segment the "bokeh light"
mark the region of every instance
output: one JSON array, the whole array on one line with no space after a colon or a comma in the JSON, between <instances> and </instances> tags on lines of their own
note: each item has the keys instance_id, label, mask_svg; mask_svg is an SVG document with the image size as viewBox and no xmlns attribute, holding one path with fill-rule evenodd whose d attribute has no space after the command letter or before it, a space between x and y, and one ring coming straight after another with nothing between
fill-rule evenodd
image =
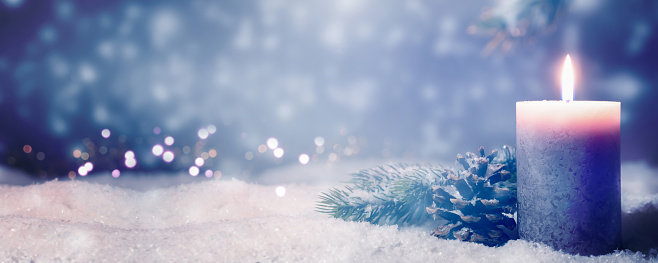
<instances>
[{"instance_id":1,"label":"bokeh light","mask_svg":"<svg viewBox=\"0 0 658 263\"><path fill-rule=\"evenodd\" d=\"M306 154L301 154L299 157L299 162L304 165L308 163L310 159L310 157Z\"/></svg>"},{"instance_id":2,"label":"bokeh light","mask_svg":"<svg viewBox=\"0 0 658 263\"><path fill-rule=\"evenodd\" d=\"M253 152L249 152L251 151L245 153L245 159L247 160L251 160L255 157L254 156Z\"/></svg>"},{"instance_id":3,"label":"bokeh light","mask_svg":"<svg viewBox=\"0 0 658 263\"><path fill-rule=\"evenodd\" d=\"M319 136L314 139L314 142L317 147L322 147L324 145L325 141L326 140L322 137Z\"/></svg>"},{"instance_id":4,"label":"bokeh light","mask_svg":"<svg viewBox=\"0 0 658 263\"><path fill-rule=\"evenodd\" d=\"M208 153L210 158L215 158L217 155L217 151L215 149L211 149Z\"/></svg>"},{"instance_id":5,"label":"bokeh light","mask_svg":"<svg viewBox=\"0 0 658 263\"><path fill-rule=\"evenodd\" d=\"M108 129L103 129L101 132L102 137L105 138L109 138L111 134L110 130Z\"/></svg>"},{"instance_id":6,"label":"bokeh light","mask_svg":"<svg viewBox=\"0 0 658 263\"><path fill-rule=\"evenodd\" d=\"M258 146L258 152L261 153L265 153L267 150L267 146L263 144L262 144Z\"/></svg>"},{"instance_id":7,"label":"bokeh light","mask_svg":"<svg viewBox=\"0 0 658 263\"><path fill-rule=\"evenodd\" d=\"M191 166L188 171L191 176L197 176L199 173L199 168L195 166Z\"/></svg>"},{"instance_id":8,"label":"bokeh light","mask_svg":"<svg viewBox=\"0 0 658 263\"><path fill-rule=\"evenodd\" d=\"M73 154L74 158L80 158L81 156L81 151L76 149L76 150L73 151Z\"/></svg>"},{"instance_id":9,"label":"bokeh light","mask_svg":"<svg viewBox=\"0 0 658 263\"><path fill-rule=\"evenodd\" d=\"M159 156L163 154L164 150L164 149L161 145L157 144L152 147L152 152L155 156Z\"/></svg>"},{"instance_id":10,"label":"bokeh light","mask_svg":"<svg viewBox=\"0 0 658 263\"><path fill-rule=\"evenodd\" d=\"M91 172L93 169L94 168L93 163L89 162L86 162L84 165L85 168L87 172Z\"/></svg>"},{"instance_id":11,"label":"bokeh light","mask_svg":"<svg viewBox=\"0 0 658 263\"><path fill-rule=\"evenodd\" d=\"M133 151L129 150L130 151L126 151L124 155L125 159L134 159L135 157L135 155Z\"/></svg>"},{"instance_id":12,"label":"bokeh light","mask_svg":"<svg viewBox=\"0 0 658 263\"><path fill-rule=\"evenodd\" d=\"M31 153L32 149L33 148L29 145L24 145L23 147L23 151L26 153Z\"/></svg>"},{"instance_id":13,"label":"bokeh light","mask_svg":"<svg viewBox=\"0 0 658 263\"><path fill-rule=\"evenodd\" d=\"M279 144L278 140L276 138L270 137L272 138L268 138L266 142L267 146L271 149L276 149Z\"/></svg>"},{"instance_id":14,"label":"bokeh light","mask_svg":"<svg viewBox=\"0 0 658 263\"><path fill-rule=\"evenodd\" d=\"M334 162L338 160L338 155L335 153L330 153L328 157L328 160Z\"/></svg>"},{"instance_id":15,"label":"bokeh light","mask_svg":"<svg viewBox=\"0 0 658 263\"><path fill-rule=\"evenodd\" d=\"M212 177L213 177L214 174L212 170L209 169L205 171L205 176L209 178Z\"/></svg>"},{"instance_id":16,"label":"bokeh light","mask_svg":"<svg viewBox=\"0 0 658 263\"><path fill-rule=\"evenodd\" d=\"M174 153L170 151L165 151L162 156L164 161L168 163L172 162L174 159Z\"/></svg>"},{"instance_id":17,"label":"bokeh light","mask_svg":"<svg viewBox=\"0 0 658 263\"><path fill-rule=\"evenodd\" d=\"M201 129L199 129L197 134L200 139L204 140L208 138L209 134L207 129L203 128Z\"/></svg>"},{"instance_id":18,"label":"bokeh light","mask_svg":"<svg viewBox=\"0 0 658 263\"><path fill-rule=\"evenodd\" d=\"M210 124L207 128L208 133L213 134L215 133L217 129L216 126L211 124L211 126Z\"/></svg>"},{"instance_id":19,"label":"bokeh light","mask_svg":"<svg viewBox=\"0 0 658 263\"><path fill-rule=\"evenodd\" d=\"M81 176L86 176L88 172L84 165L82 167L81 165L78 169L78 174Z\"/></svg>"},{"instance_id":20,"label":"bokeh light","mask_svg":"<svg viewBox=\"0 0 658 263\"><path fill-rule=\"evenodd\" d=\"M118 169L114 169L111 173L112 177L117 178L119 177L121 173Z\"/></svg>"},{"instance_id":21,"label":"bokeh light","mask_svg":"<svg viewBox=\"0 0 658 263\"><path fill-rule=\"evenodd\" d=\"M273 153L274 157L278 158L282 158L284 154L284 150L281 148L277 148L275 149L274 149Z\"/></svg>"},{"instance_id":22,"label":"bokeh light","mask_svg":"<svg viewBox=\"0 0 658 263\"><path fill-rule=\"evenodd\" d=\"M204 159L200 157L197 157L194 162L196 166L200 167L204 165Z\"/></svg>"},{"instance_id":23,"label":"bokeh light","mask_svg":"<svg viewBox=\"0 0 658 263\"><path fill-rule=\"evenodd\" d=\"M167 146L170 146L174 144L174 138L171 136L167 136L164 141Z\"/></svg>"},{"instance_id":24,"label":"bokeh light","mask_svg":"<svg viewBox=\"0 0 658 263\"><path fill-rule=\"evenodd\" d=\"M286 195L286 188L282 186L278 186L277 188L276 186L275 192L278 197L282 197Z\"/></svg>"},{"instance_id":25,"label":"bokeh light","mask_svg":"<svg viewBox=\"0 0 658 263\"><path fill-rule=\"evenodd\" d=\"M130 159L126 159L124 163L127 168L133 168L135 167L137 163L135 159L133 158L128 158Z\"/></svg>"}]
</instances>

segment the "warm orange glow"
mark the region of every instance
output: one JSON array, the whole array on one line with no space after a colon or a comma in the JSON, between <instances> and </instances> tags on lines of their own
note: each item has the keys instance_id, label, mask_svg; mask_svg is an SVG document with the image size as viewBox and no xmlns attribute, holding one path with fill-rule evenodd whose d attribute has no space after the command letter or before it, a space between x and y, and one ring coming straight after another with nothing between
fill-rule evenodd
<instances>
[{"instance_id":1,"label":"warm orange glow","mask_svg":"<svg viewBox=\"0 0 658 263\"><path fill-rule=\"evenodd\" d=\"M567 101L565 102L573 101L574 97L574 72L570 57L571 56L567 55L563 68L562 73L562 101Z\"/></svg>"}]
</instances>

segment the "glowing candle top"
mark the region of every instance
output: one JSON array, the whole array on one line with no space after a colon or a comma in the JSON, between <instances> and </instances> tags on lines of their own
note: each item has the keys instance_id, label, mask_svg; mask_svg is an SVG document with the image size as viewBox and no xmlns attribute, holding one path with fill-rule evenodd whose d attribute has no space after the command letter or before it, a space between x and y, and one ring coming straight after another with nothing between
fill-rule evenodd
<instances>
[{"instance_id":1,"label":"glowing candle top","mask_svg":"<svg viewBox=\"0 0 658 263\"><path fill-rule=\"evenodd\" d=\"M561 81L562 83L562 101L531 101L517 102L517 124L526 129L537 129L536 132L543 133L555 131L564 131L568 133L587 135L593 133L612 131L619 132L620 118L620 103L608 101L574 101L574 70L570 56L567 54L562 71Z\"/></svg>"},{"instance_id":2,"label":"glowing candle top","mask_svg":"<svg viewBox=\"0 0 658 263\"><path fill-rule=\"evenodd\" d=\"M567 55L564 64L562 71L562 101L568 102L573 101L574 97L574 73L572 63L569 55Z\"/></svg>"}]
</instances>

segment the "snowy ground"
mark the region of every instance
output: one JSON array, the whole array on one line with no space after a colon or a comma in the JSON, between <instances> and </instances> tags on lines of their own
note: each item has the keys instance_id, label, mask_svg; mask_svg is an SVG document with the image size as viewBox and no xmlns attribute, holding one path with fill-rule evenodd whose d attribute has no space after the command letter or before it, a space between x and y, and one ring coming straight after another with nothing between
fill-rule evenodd
<instances>
[{"instance_id":1,"label":"snowy ground","mask_svg":"<svg viewBox=\"0 0 658 263\"><path fill-rule=\"evenodd\" d=\"M0 262L115 261L140 262L182 262L186 261L223 262L427 262L619 262L658 261L628 250L598 257L571 256L541 245L515 240L498 249L475 244L456 241L439 240L428 235L426 229L377 226L366 223L344 222L313 211L319 193L347 178L347 173L372 166L373 162L346 163L327 168L323 165L291 166L265 172L256 183L248 183L228 178L215 179L193 178L188 176L132 177L125 173L118 179L110 179L110 174L74 180L55 181L25 186L12 186L7 183L24 183L20 175L4 170L0 172L0 230ZM635 211L650 201L658 205L658 195L639 192L653 190L656 172L644 164L624 164L623 173L634 173L624 178L624 211ZM278 186L285 187L285 195L280 197L275 193Z\"/></svg>"}]
</instances>

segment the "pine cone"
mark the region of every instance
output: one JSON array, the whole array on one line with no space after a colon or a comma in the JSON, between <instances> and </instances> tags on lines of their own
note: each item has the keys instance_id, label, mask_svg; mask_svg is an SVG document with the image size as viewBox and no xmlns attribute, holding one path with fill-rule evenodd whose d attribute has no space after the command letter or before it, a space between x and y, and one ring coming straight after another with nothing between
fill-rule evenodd
<instances>
[{"instance_id":1,"label":"pine cone","mask_svg":"<svg viewBox=\"0 0 658 263\"><path fill-rule=\"evenodd\" d=\"M457 154L457 162L463 166L464 170L459 170L456 174L451 170L446 169L440 175L451 183L447 185L433 185L433 206L425 208L435 219L446 219L448 223L437 228L431 234L435 236L447 239L455 239L480 243L490 246L502 245L510 239L503 229L513 230L517 225L512 215L516 212L516 192L504 187L498 187L496 184L505 182L512 178L512 174L507 166L508 160L495 160L498 154L496 149L490 155L486 156L483 147L479 147L479 155L470 152L465 155Z\"/></svg>"}]
</instances>

